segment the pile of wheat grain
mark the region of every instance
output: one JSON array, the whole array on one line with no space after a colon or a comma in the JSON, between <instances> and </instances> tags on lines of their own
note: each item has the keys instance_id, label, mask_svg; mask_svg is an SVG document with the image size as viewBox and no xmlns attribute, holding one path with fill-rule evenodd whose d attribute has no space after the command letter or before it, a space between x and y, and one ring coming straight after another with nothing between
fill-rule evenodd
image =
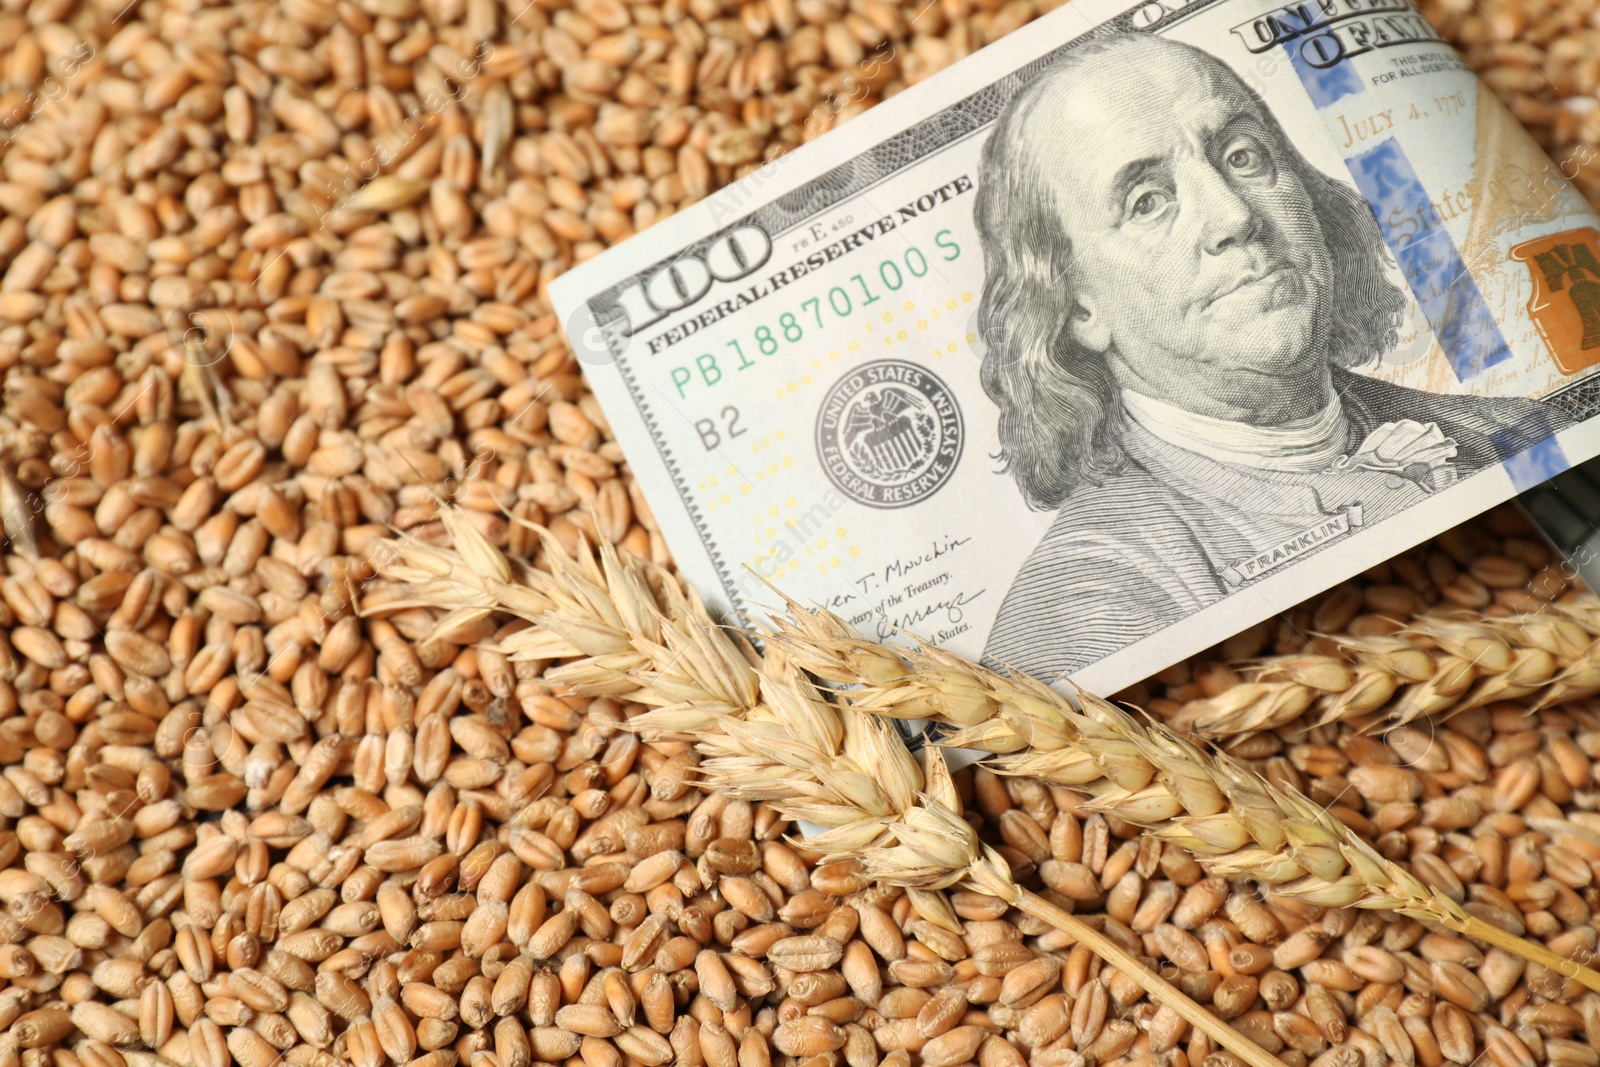
<instances>
[{"instance_id":1,"label":"pile of wheat grain","mask_svg":"<svg viewBox=\"0 0 1600 1067\"><path fill-rule=\"evenodd\" d=\"M489 623L431 638L437 612L400 607L372 561L391 531L437 541L437 500L459 502L491 541L527 556L540 522L568 547L587 536L665 561L665 548L550 313L544 287L559 272L1021 25L1052 4L811 0L671 3L366 0L186 4L38 0L0 5L0 515L7 536L0 648L0 1067L320 1067L417 1063L425 1067L766 1067L777 1064L1198 1067L1227 1057L1059 932L993 898L956 891L946 925L919 917L905 891L872 887L852 862L816 864L769 807L699 790L693 750L618 729L638 706L562 693L541 669L472 647ZM968 770L955 779L971 820L1023 882L1079 913L1291 1067L1600 1065L1600 999L1554 973L1403 918L1314 908L1207 876L1196 861L1056 787ZM1600 839L1593 794L1600 714L1580 704L1538 712L1500 705L1373 739L1341 727L1262 734L1235 751L1312 797L1473 914L1581 958L1592 954ZM1518 611L1523 579L1551 573L1539 545L1501 515L1402 558L1134 693L1170 713L1238 684L1238 658L1300 649L1311 627L1373 633L1439 599ZM1428 11L1587 191L1599 54L1589 6L1428 6Z\"/></svg>"}]
</instances>

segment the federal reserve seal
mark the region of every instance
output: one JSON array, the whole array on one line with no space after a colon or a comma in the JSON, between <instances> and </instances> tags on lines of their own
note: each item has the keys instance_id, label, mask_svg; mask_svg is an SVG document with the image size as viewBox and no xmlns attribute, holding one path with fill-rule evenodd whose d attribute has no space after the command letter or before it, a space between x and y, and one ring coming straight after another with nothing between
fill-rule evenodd
<instances>
[{"instance_id":1,"label":"federal reserve seal","mask_svg":"<svg viewBox=\"0 0 1600 1067\"><path fill-rule=\"evenodd\" d=\"M962 417L953 395L944 382L921 365L888 358L854 368L830 388L821 405L816 428L816 448L829 479L843 494L860 503L877 508L902 508L930 497L949 479L961 456L964 432Z\"/></svg>"}]
</instances>

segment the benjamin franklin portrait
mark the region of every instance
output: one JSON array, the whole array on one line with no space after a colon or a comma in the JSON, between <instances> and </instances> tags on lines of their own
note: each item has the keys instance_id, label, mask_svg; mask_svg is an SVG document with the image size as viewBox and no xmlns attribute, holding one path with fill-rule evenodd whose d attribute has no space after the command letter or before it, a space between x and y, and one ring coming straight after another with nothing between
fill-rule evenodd
<instances>
[{"instance_id":1,"label":"benjamin franklin portrait","mask_svg":"<svg viewBox=\"0 0 1600 1067\"><path fill-rule=\"evenodd\" d=\"M998 409L1002 465L1030 506L1058 514L1007 591L984 656L1052 681L1213 604L1329 542L1349 537L1548 437L1565 419L1533 401L1440 395L1404 388L1359 372L1395 347L1408 305L1375 219L1354 185L1327 175L1303 158L1265 105L1224 63L1191 46L1154 36L1130 35L1090 41L1038 75L1006 105L985 148L975 214L987 268L979 322L987 344L980 375Z\"/></svg>"}]
</instances>

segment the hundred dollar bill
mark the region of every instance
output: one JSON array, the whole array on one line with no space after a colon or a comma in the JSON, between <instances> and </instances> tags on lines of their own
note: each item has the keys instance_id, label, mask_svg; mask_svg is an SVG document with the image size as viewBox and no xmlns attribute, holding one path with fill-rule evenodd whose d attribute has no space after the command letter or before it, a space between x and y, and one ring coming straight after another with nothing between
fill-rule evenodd
<instances>
[{"instance_id":1,"label":"hundred dollar bill","mask_svg":"<svg viewBox=\"0 0 1600 1067\"><path fill-rule=\"evenodd\" d=\"M1565 180L1589 158L1552 162L1405 0L1077 0L559 278L551 292L566 329L681 570L714 608L760 615L783 593L827 607L875 637L917 634L963 655L1110 692L1198 651L1600 452L1600 220Z\"/></svg>"}]
</instances>

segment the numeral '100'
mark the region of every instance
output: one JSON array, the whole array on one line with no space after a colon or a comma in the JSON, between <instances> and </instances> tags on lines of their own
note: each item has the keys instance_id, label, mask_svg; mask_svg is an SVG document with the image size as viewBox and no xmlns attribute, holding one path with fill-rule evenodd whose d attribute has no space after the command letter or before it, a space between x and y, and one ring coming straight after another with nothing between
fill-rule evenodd
<instances>
[{"instance_id":1,"label":"numeral '100'","mask_svg":"<svg viewBox=\"0 0 1600 1067\"><path fill-rule=\"evenodd\" d=\"M771 256L771 241L764 230L749 224L721 235L706 248L703 257L685 252L641 281L636 279L617 292L616 303L627 315L629 336L704 297L714 281L734 282L759 269Z\"/></svg>"}]
</instances>

